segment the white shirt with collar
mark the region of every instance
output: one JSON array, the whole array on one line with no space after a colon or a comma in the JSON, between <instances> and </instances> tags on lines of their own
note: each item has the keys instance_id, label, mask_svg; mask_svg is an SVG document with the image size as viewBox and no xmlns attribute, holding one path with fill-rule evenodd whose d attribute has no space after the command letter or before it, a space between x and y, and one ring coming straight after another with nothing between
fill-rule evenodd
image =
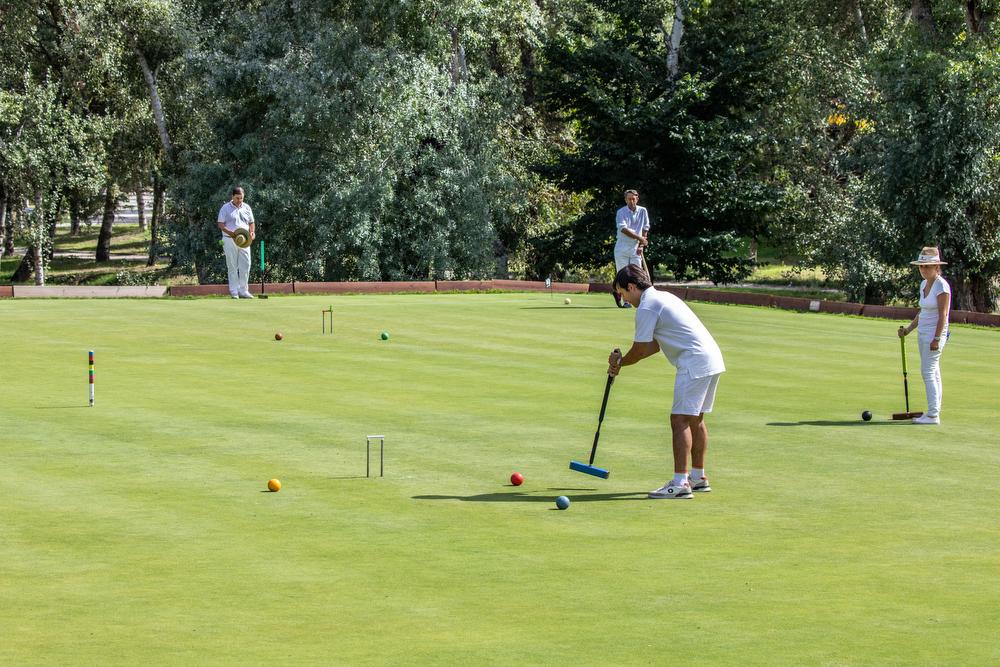
<instances>
[{"instance_id":1,"label":"white shirt with collar","mask_svg":"<svg viewBox=\"0 0 1000 667\"><path fill-rule=\"evenodd\" d=\"M671 293L658 291L652 286L643 291L640 302L635 314L635 342L651 342L655 340L670 363L680 372L685 372L695 379L721 373L726 371L721 351L713 337L692 310L680 299Z\"/></svg>"},{"instance_id":2,"label":"white shirt with collar","mask_svg":"<svg viewBox=\"0 0 1000 667\"><path fill-rule=\"evenodd\" d=\"M628 229L637 235L642 237L642 232L651 229L647 209L637 205L634 212L626 205L618 210L616 216L616 226L617 232L616 251L630 250L634 252L639 241L624 234L622 230Z\"/></svg>"},{"instance_id":3,"label":"white shirt with collar","mask_svg":"<svg viewBox=\"0 0 1000 667\"><path fill-rule=\"evenodd\" d=\"M225 224L226 229L232 232L239 228L245 229L249 230L250 225L255 222L251 207L244 201L238 208L230 201L224 204L221 208L218 215L218 222Z\"/></svg>"}]
</instances>

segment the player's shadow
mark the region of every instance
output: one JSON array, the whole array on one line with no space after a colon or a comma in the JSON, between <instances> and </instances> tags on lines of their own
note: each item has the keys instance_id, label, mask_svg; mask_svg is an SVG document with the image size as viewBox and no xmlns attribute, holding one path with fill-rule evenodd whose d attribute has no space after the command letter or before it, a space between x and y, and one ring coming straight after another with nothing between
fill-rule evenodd
<instances>
[{"instance_id":1,"label":"player's shadow","mask_svg":"<svg viewBox=\"0 0 1000 667\"><path fill-rule=\"evenodd\" d=\"M895 421L883 420L866 422L858 420L804 420L806 421L788 422L768 422L767 426L791 427L798 426L861 426L866 427L902 424L910 424L909 420L901 421Z\"/></svg>"},{"instance_id":2,"label":"player's shadow","mask_svg":"<svg viewBox=\"0 0 1000 667\"><path fill-rule=\"evenodd\" d=\"M529 502L552 503L554 499L551 495L533 495L526 492L507 492L503 493L489 493L466 496L454 495L423 495L413 496L414 499L425 500L456 500L472 502ZM575 494L570 497L572 502L614 501L619 500L646 500L648 491L640 492L602 493L592 493L584 495ZM568 492L582 491L584 489L547 489L551 491L562 495Z\"/></svg>"},{"instance_id":3,"label":"player's shadow","mask_svg":"<svg viewBox=\"0 0 1000 667\"><path fill-rule=\"evenodd\" d=\"M619 309L615 306L584 306L562 305L553 305L549 306L523 306L519 308L528 310L537 309L548 309L571 310L590 310Z\"/></svg>"}]
</instances>

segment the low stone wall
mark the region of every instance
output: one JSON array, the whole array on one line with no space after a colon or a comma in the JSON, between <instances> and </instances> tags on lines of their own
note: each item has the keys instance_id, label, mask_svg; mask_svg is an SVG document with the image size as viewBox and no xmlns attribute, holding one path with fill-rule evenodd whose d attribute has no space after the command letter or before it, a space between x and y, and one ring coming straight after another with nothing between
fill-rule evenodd
<instances>
[{"instance_id":1,"label":"low stone wall","mask_svg":"<svg viewBox=\"0 0 1000 667\"><path fill-rule=\"evenodd\" d=\"M691 288L657 287L658 290L671 292L683 299L716 303L764 306L807 312L818 312L842 314L897 320L911 320L918 312L918 308L858 304L856 303L818 300L793 297L777 296L740 292L729 292ZM1000 314L991 314L957 310L951 310L949 319L951 323L996 327L1000 327Z\"/></svg>"},{"instance_id":2,"label":"low stone wall","mask_svg":"<svg viewBox=\"0 0 1000 667\"><path fill-rule=\"evenodd\" d=\"M493 280L483 281L417 281L371 282L354 281L350 282L312 282L266 283L263 290L265 294L357 294L386 293L429 293L455 291L488 291L495 290L518 291L546 291L550 289L541 281ZM170 296L179 297L216 295L223 296L228 295L228 287L224 285L178 285L170 288ZM589 291L591 285L583 283L553 283L551 287L552 292L569 293L579 293ZM261 294L261 284L250 284L250 291L254 294Z\"/></svg>"},{"instance_id":3,"label":"low stone wall","mask_svg":"<svg viewBox=\"0 0 1000 667\"><path fill-rule=\"evenodd\" d=\"M168 288L164 286L67 286L55 285L49 286L15 285L10 287L13 298L156 298L165 296Z\"/></svg>"},{"instance_id":4,"label":"low stone wall","mask_svg":"<svg viewBox=\"0 0 1000 667\"><path fill-rule=\"evenodd\" d=\"M13 298L14 295L13 290L13 286L0 286L0 298Z\"/></svg>"}]
</instances>

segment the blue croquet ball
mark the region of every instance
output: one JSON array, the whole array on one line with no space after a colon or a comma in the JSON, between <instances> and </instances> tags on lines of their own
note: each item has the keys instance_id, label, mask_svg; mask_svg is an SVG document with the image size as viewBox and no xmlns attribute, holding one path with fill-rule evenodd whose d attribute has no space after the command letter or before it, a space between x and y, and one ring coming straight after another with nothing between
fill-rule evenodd
<instances>
[{"instance_id":1,"label":"blue croquet ball","mask_svg":"<svg viewBox=\"0 0 1000 667\"><path fill-rule=\"evenodd\" d=\"M567 509L570 505L570 501L568 497L564 496L559 496L556 500L556 505L558 509L563 510Z\"/></svg>"},{"instance_id":2,"label":"blue croquet ball","mask_svg":"<svg viewBox=\"0 0 1000 667\"><path fill-rule=\"evenodd\" d=\"M381 334L381 339L384 340L388 340L389 338L390 337L388 332L383 331Z\"/></svg>"},{"instance_id":3,"label":"blue croquet ball","mask_svg":"<svg viewBox=\"0 0 1000 667\"><path fill-rule=\"evenodd\" d=\"M870 421L872 418L872 414L871 412L866 410L862 413L861 418L862 416L863 421Z\"/></svg>"}]
</instances>

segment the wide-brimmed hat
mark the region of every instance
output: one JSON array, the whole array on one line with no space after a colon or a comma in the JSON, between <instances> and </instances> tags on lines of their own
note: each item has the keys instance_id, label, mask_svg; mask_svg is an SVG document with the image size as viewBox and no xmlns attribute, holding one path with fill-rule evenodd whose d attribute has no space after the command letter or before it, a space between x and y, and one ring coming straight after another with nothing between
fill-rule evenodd
<instances>
[{"instance_id":1,"label":"wide-brimmed hat","mask_svg":"<svg viewBox=\"0 0 1000 667\"><path fill-rule=\"evenodd\" d=\"M910 262L911 265L944 265L948 264L940 259L940 253L938 247L923 247L918 256L917 260Z\"/></svg>"},{"instance_id":2,"label":"wide-brimmed hat","mask_svg":"<svg viewBox=\"0 0 1000 667\"><path fill-rule=\"evenodd\" d=\"M251 243L251 239L249 231L241 228L233 232L233 238L234 242L238 247L243 248L249 247Z\"/></svg>"}]
</instances>

